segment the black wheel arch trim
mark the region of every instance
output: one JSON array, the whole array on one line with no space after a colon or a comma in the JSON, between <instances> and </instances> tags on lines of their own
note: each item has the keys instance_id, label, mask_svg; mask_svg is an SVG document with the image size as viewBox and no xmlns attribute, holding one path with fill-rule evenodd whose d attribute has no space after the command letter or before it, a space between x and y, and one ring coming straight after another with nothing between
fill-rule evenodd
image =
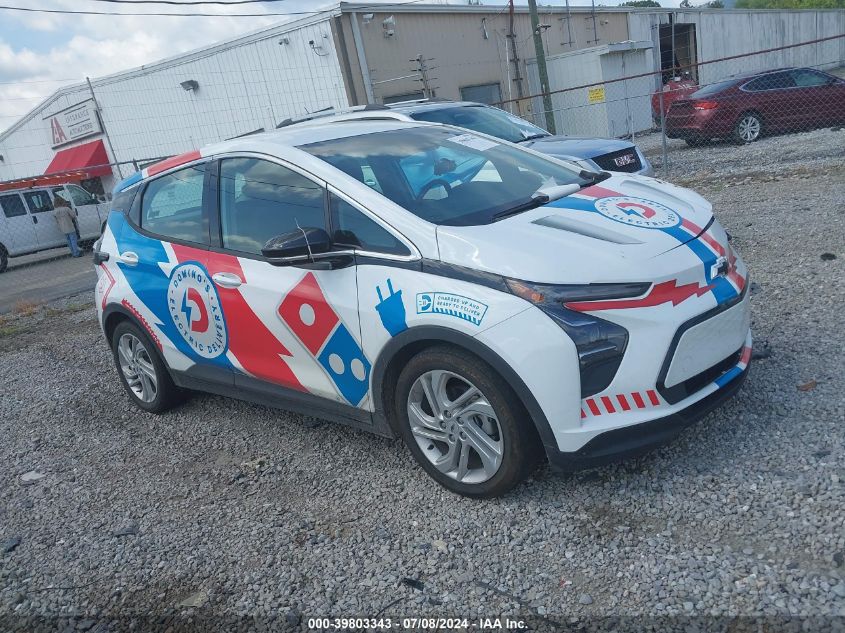
<instances>
[{"instance_id":1,"label":"black wheel arch trim","mask_svg":"<svg viewBox=\"0 0 845 633\"><path fill-rule=\"evenodd\" d=\"M375 425L389 427L397 435L384 408L387 372L392 360L410 345L424 341L431 341L432 345L449 344L462 348L480 358L497 371L513 390L530 416L547 453L560 451L548 420L532 392L511 366L495 352L474 337L449 328L440 326L423 325L407 329L391 338L382 349L372 368L373 417Z\"/></svg>"}]
</instances>

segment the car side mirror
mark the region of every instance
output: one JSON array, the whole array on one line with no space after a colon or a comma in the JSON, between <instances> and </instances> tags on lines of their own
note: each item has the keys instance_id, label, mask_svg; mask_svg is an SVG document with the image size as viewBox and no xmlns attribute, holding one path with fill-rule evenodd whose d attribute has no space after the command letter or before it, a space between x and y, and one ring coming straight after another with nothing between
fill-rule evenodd
<instances>
[{"instance_id":1,"label":"car side mirror","mask_svg":"<svg viewBox=\"0 0 845 633\"><path fill-rule=\"evenodd\" d=\"M315 261L313 256L329 252L331 248L331 238L323 228L306 227L274 237L267 241L262 249L262 255L270 260L275 265L293 265Z\"/></svg>"}]
</instances>

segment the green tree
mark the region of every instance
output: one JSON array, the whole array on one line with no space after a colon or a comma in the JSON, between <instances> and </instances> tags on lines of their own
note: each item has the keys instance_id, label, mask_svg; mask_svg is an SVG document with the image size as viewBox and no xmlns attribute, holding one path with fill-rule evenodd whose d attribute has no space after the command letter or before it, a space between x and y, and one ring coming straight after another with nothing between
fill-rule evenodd
<instances>
[{"instance_id":1,"label":"green tree","mask_svg":"<svg viewBox=\"0 0 845 633\"><path fill-rule=\"evenodd\" d=\"M630 0L620 4L619 6L626 7L661 7L660 3L654 0Z\"/></svg>"},{"instance_id":2,"label":"green tree","mask_svg":"<svg viewBox=\"0 0 845 633\"><path fill-rule=\"evenodd\" d=\"M845 8L845 0L737 0L736 8L757 9L814 9Z\"/></svg>"}]
</instances>

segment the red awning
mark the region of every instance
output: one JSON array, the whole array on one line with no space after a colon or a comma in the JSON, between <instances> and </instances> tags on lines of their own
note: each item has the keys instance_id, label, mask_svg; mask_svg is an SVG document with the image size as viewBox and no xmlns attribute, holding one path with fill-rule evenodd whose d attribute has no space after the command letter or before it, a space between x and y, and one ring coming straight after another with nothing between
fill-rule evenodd
<instances>
[{"instance_id":1,"label":"red awning","mask_svg":"<svg viewBox=\"0 0 845 633\"><path fill-rule=\"evenodd\" d=\"M86 173L80 178L90 178L107 175L112 173L107 154L102 140L97 140L85 144L58 151L45 171L45 175L69 172L82 172Z\"/></svg>"}]
</instances>

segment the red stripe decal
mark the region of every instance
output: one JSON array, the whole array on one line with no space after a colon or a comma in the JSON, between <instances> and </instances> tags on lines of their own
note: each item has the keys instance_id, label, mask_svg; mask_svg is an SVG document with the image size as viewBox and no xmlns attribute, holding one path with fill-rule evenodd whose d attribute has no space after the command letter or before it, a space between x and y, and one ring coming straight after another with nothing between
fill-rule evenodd
<instances>
[{"instance_id":1,"label":"red stripe decal","mask_svg":"<svg viewBox=\"0 0 845 633\"><path fill-rule=\"evenodd\" d=\"M159 338L148 322L140 313L135 306L125 299L122 299L121 304L133 314L141 323L145 328L160 351L162 351L162 345Z\"/></svg>"},{"instance_id":2,"label":"red stripe decal","mask_svg":"<svg viewBox=\"0 0 845 633\"><path fill-rule=\"evenodd\" d=\"M687 219L683 217L681 224L682 227L697 236L702 230L699 226Z\"/></svg>"},{"instance_id":3,"label":"red stripe decal","mask_svg":"<svg viewBox=\"0 0 845 633\"><path fill-rule=\"evenodd\" d=\"M570 302L565 304L566 307L577 311L592 311L652 307L671 301L674 306L693 296L701 296L705 294L711 289L712 285L701 286L696 282L681 285L677 285L677 280L672 280L654 285L646 296L638 299L623 299L603 301L583 302Z\"/></svg>"},{"instance_id":4,"label":"red stripe decal","mask_svg":"<svg viewBox=\"0 0 845 633\"><path fill-rule=\"evenodd\" d=\"M629 411L631 408L626 398L623 394L620 394L616 396L619 403L623 410L624 411Z\"/></svg>"},{"instance_id":5,"label":"red stripe decal","mask_svg":"<svg viewBox=\"0 0 845 633\"><path fill-rule=\"evenodd\" d=\"M631 395L637 407L641 409L645 408L645 404L641 396L638 392L633 392Z\"/></svg>"},{"instance_id":6,"label":"red stripe decal","mask_svg":"<svg viewBox=\"0 0 845 633\"><path fill-rule=\"evenodd\" d=\"M650 390L646 392L648 396L650 401L651 401L652 405L657 406L660 404L659 398L654 390Z\"/></svg>"},{"instance_id":7,"label":"red stripe decal","mask_svg":"<svg viewBox=\"0 0 845 633\"><path fill-rule=\"evenodd\" d=\"M600 416L601 412L600 410L592 398L589 398L586 402L589 409L591 413L595 416Z\"/></svg>"},{"instance_id":8,"label":"red stripe decal","mask_svg":"<svg viewBox=\"0 0 845 633\"><path fill-rule=\"evenodd\" d=\"M229 350L248 373L258 378L301 391L306 391L284 359L292 355L258 317L243 297L237 288L225 288L216 286L229 334ZM228 272L238 275L244 282L245 276L237 258L233 256L205 251L173 244L174 253L180 262L190 260L207 261L207 268L210 276L220 272Z\"/></svg>"},{"instance_id":9,"label":"red stripe decal","mask_svg":"<svg viewBox=\"0 0 845 633\"><path fill-rule=\"evenodd\" d=\"M586 414L582 407L581 412L581 417L582 419L586 418Z\"/></svg>"},{"instance_id":10,"label":"red stripe decal","mask_svg":"<svg viewBox=\"0 0 845 633\"><path fill-rule=\"evenodd\" d=\"M151 176L177 166L183 164L200 159L201 155L199 151L194 151L171 157L147 167L147 172L148 176Z\"/></svg>"},{"instance_id":11,"label":"red stripe decal","mask_svg":"<svg viewBox=\"0 0 845 633\"><path fill-rule=\"evenodd\" d=\"M601 399L608 413L615 413L616 411L610 398L606 396L602 396Z\"/></svg>"},{"instance_id":12,"label":"red stripe decal","mask_svg":"<svg viewBox=\"0 0 845 633\"><path fill-rule=\"evenodd\" d=\"M750 346L744 346L740 359L740 363L748 363L751 357L752 349Z\"/></svg>"},{"instance_id":13,"label":"red stripe decal","mask_svg":"<svg viewBox=\"0 0 845 633\"><path fill-rule=\"evenodd\" d=\"M723 246L714 238L708 233L701 234L701 237L719 256L723 256L725 254L725 250Z\"/></svg>"},{"instance_id":14,"label":"red stripe decal","mask_svg":"<svg viewBox=\"0 0 845 633\"><path fill-rule=\"evenodd\" d=\"M589 187L582 190L579 194L584 195L591 196L595 198L611 197L620 196L620 193L597 185L594 185Z\"/></svg>"},{"instance_id":15,"label":"red stripe decal","mask_svg":"<svg viewBox=\"0 0 845 633\"><path fill-rule=\"evenodd\" d=\"M103 262L99 265L105 274L109 281L107 286L104 290L101 303L101 306L103 310L106 308L107 300L110 293L116 282L114 278Z\"/></svg>"}]
</instances>

